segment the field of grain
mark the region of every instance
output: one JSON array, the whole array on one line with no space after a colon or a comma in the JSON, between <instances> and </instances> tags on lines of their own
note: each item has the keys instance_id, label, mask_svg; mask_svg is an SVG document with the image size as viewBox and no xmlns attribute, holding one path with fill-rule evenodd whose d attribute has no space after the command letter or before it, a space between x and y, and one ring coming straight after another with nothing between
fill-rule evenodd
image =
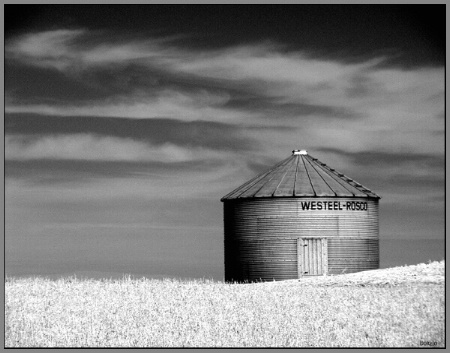
<instances>
[{"instance_id":1,"label":"field of grain","mask_svg":"<svg viewBox=\"0 0 450 353\"><path fill-rule=\"evenodd\" d=\"M353 274L264 283L242 284L228 284L204 280L189 281L140 279L124 278L120 280L92 280L69 278L54 280L39 278L7 278L5 285L5 347L430 347L445 347L445 302L444 277L445 261L381 270L369 271Z\"/></svg>"}]
</instances>

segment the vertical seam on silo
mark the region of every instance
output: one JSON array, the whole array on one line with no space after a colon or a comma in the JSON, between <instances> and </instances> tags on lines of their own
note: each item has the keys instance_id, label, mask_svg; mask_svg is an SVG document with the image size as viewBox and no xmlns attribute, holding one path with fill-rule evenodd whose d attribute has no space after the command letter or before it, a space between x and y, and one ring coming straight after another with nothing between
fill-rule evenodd
<instances>
[{"instance_id":1,"label":"vertical seam on silo","mask_svg":"<svg viewBox=\"0 0 450 353\"><path fill-rule=\"evenodd\" d=\"M314 164L309 161L309 163L312 167L317 173L324 182L334 194L335 196L339 196L336 193L331 187L325 180L320 173L318 173L317 169L314 165Z\"/></svg>"},{"instance_id":2,"label":"vertical seam on silo","mask_svg":"<svg viewBox=\"0 0 450 353\"><path fill-rule=\"evenodd\" d=\"M292 156L289 157L283 161L285 163L281 163L274 168L270 170L267 174L268 175L272 173L277 167L281 167L285 165ZM257 194L265 185L273 179L274 175L272 175L266 182L262 184L260 188L254 192L253 196Z\"/></svg>"},{"instance_id":3,"label":"vertical seam on silo","mask_svg":"<svg viewBox=\"0 0 450 353\"><path fill-rule=\"evenodd\" d=\"M333 180L341 186L355 197L356 195L355 193L348 189L349 186L353 188L355 188L355 187L344 181L338 176L337 177L337 179L330 175L329 175ZM323 167L321 164L316 166L321 169L325 172L327 172L327 170L324 165ZM336 171L336 173L332 172L333 171L329 170L334 176L337 173L340 173Z\"/></svg>"},{"instance_id":4,"label":"vertical seam on silo","mask_svg":"<svg viewBox=\"0 0 450 353\"><path fill-rule=\"evenodd\" d=\"M355 186L353 186L347 182L343 180L338 175L338 179L342 181L345 184L340 183L339 181L335 179L336 181L337 182L348 191L354 196L352 197L356 197L356 194L350 190L349 191L348 186L350 186L358 190ZM332 174L339 174L339 173L345 176L344 174L336 171L337 172ZM325 168L321 166L320 166L319 167L323 169ZM347 177L346 177L346 178L350 179Z\"/></svg>"},{"instance_id":5,"label":"vertical seam on silo","mask_svg":"<svg viewBox=\"0 0 450 353\"><path fill-rule=\"evenodd\" d=\"M298 169L299 158L297 155L297 160L295 173L294 182L293 191L293 195L291 196L295 196L296 193L295 192L296 190L295 189L297 177Z\"/></svg>"},{"instance_id":6,"label":"vertical seam on silo","mask_svg":"<svg viewBox=\"0 0 450 353\"><path fill-rule=\"evenodd\" d=\"M311 180L311 178L307 169L306 166L304 158L307 158L302 156L302 161L304 165L305 169L307 175L311 185L311 189L313 190L315 196L317 196L316 190L315 190Z\"/></svg>"},{"instance_id":7,"label":"vertical seam on silo","mask_svg":"<svg viewBox=\"0 0 450 353\"><path fill-rule=\"evenodd\" d=\"M278 184L275 188L272 194L273 197L276 192L278 188L281 184L283 180L287 174L289 170L289 168L287 168L283 176L280 180ZM295 183L294 186L295 188Z\"/></svg>"}]
</instances>

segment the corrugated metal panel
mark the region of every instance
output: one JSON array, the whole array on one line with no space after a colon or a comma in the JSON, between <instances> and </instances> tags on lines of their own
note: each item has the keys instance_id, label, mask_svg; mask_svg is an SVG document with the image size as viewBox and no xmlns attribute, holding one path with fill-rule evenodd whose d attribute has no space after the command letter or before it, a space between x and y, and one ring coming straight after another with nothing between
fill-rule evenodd
<instances>
[{"instance_id":1,"label":"corrugated metal panel","mask_svg":"<svg viewBox=\"0 0 450 353\"><path fill-rule=\"evenodd\" d=\"M366 270L375 269L379 267L379 239L352 238L348 237L343 237L339 238L329 238L328 257L328 269L330 274L351 273Z\"/></svg>"},{"instance_id":2,"label":"corrugated metal panel","mask_svg":"<svg viewBox=\"0 0 450 353\"><path fill-rule=\"evenodd\" d=\"M298 238L328 238L328 273L350 272L378 268L378 239L379 235L378 220L378 199L356 198L260 198L229 200L224 202L225 250L225 281L276 280L298 278L297 244ZM358 211L349 209L305 210L301 203L320 202L325 203L367 202L367 209Z\"/></svg>"},{"instance_id":3,"label":"corrugated metal panel","mask_svg":"<svg viewBox=\"0 0 450 353\"><path fill-rule=\"evenodd\" d=\"M222 198L222 201L239 198L266 197L309 197L313 196L320 197L358 197L379 198L379 196L357 182L314 158L306 154L295 154L282 161L269 170L257 176L234 190Z\"/></svg>"},{"instance_id":4,"label":"corrugated metal panel","mask_svg":"<svg viewBox=\"0 0 450 353\"><path fill-rule=\"evenodd\" d=\"M296 278L297 274L297 261L289 261L267 262L262 261L258 262L249 263L247 273L247 277L249 281L265 281L282 280L286 280Z\"/></svg>"}]
</instances>

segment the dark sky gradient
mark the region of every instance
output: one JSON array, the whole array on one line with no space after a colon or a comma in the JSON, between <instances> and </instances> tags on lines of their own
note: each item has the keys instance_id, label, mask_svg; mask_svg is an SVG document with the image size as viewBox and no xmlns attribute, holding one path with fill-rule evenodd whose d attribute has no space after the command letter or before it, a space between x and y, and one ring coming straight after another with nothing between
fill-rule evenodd
<instances>
[{"instance_id":1,"label":"dark sky gradient","mask_svg":"<svg viewBox=\"0 0 450 353\"><path fill-rule=\"evenodd\" d=\"M74 273L99 276L126 273L155 276L223 278L223 226L221 197L246 181L289 156L293 149L307 149L310 154L381 195L380 233L383 250L387 243L403 239L419 245L422 253L440 261L442 254L435 252L437 242L444 240L445 144L445 7L441 5L223 5L121 5L5 5L5 244L6 272L10 275L58 275ZM397 257L392 249L381 256L381 267L418 262L417 249L410 246L410 253Z\"/></svg>"},{"instance_id":2,"label":"dark sky gradient","mask_svg":"<svg viewBox=\"0 0 450 353\"><path fill-rule=\"evenodd\" d=\"M88 28L94 30L103 30L118 36L172 36L179 37L176 43L191 48L207 48L211 49L269 40L285 45L287 50L299 48L329 57L351 60L385 52L398 56L393 62L405 65L445 65L445 10L443 6L415 5L318 5L309 6L289 5L243 5L239 6L227 5L172 5L156 6L134 5L130 6L116 5L86 7L65 5L38 5L32 6L8 8L12 15L5 18L5 35L9 36L34 31L52 30L62 28Z\"/></svg>"}]
</instances>

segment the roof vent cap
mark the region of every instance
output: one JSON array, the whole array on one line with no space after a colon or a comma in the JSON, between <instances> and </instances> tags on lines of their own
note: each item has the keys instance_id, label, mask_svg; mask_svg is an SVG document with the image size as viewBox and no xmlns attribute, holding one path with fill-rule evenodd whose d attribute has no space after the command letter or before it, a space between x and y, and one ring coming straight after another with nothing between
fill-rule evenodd
<instances>
[{"instance_id":1,"label":"roof vent cap","mask_svg":"<svg viewBox=\"0 0 450 353\"><path fill-rule=\"evenodd\" d=\"M306 150L294 150L292 151L293 155L306 155L308 154Z\"/></svg>"}]
</instances>

